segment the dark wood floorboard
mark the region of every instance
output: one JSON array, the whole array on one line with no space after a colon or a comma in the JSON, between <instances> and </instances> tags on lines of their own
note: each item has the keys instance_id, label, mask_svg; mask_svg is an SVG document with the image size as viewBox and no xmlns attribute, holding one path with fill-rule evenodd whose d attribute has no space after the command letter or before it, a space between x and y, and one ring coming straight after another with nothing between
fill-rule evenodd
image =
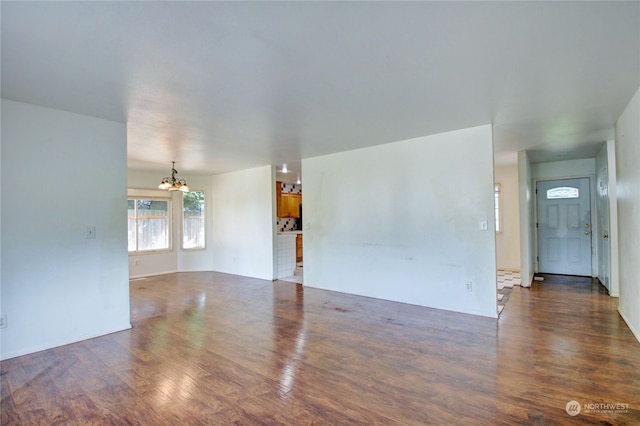
<instances>
[{"instance_id":1,"label":"dark wood floorboard","mask_svg":"<svg viewBox=\"0 0 640 426\"><path fill-rule=\"evenodd\" d=\"M177 273L131 282L131 330L4 361L1 366L2 425L124 425L220 425L389 424L488 425L621 424L640 425L640 345L617 312L617 304L596 281L589 278L549 276L529 289L514 287L501 317L497 320L303 287L292 283L265 281L217 273ZM573 418L564 409L571 399L582 403L583 411ZM590 409L588 404L628 404L627 410Z\"/></svg>"}]
</instances>

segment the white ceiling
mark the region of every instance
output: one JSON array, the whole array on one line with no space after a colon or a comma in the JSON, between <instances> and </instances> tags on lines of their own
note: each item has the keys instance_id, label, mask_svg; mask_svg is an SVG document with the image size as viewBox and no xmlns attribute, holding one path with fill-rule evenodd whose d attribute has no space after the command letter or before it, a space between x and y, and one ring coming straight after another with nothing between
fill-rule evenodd
<instances>
[{"instance_id":1,"label":"white ceiling","mask_svg":"<svg viewBox=\"0 0 640 426\"><path fill-rule=\"evenodd\" d=\"M296 174L299 159L489 123L495 124L495 152L511 159L518 150L530 150L535 161L592 156L598 145L612 136L613 125L640 84L640 2L155 2L1 2L1 84L2 97L128 123L128 163L131 169L167 171L173 159L180 173L211 174L264 165L288 163Z\"/></svg>"}]
</instances>

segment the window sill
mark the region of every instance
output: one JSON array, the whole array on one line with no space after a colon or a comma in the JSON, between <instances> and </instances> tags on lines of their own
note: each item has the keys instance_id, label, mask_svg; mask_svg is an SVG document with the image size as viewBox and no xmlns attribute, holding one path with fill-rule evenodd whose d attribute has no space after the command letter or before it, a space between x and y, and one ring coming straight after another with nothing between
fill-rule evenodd
<instances>
[{"instance_id":1,"label":"window sill","mask_svg":"<svg viewBox=\"0 0 640 426\"><path fill-rule=\"evenodd\" d=\"M171 249L164 249L160 250L154 250L144 251L128 252L129 256L145 255L164 254L171 253L174 251Z\"/></svg>"}]
</instances>

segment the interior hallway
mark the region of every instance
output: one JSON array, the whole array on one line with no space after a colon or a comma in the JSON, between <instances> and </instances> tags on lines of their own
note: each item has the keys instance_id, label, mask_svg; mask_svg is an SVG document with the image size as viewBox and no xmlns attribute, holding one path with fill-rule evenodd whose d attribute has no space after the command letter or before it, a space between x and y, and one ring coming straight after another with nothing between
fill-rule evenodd
<instances>
[{"instance_id":1,"label":"interior hallway","mask_svg":"<svg viewBox=\"0 0 640 426\"><path fill-rule=\"evenodd\" d=\"M130 283L133 329L2 362L2 424L180 424L368 424L499 424L636 423L640 421L640 345L616 311L616 299L611 299L594 279L550 276L528 289L514 286L507 308L498 320L309 288L294 284L261 280L209 272L166 274ZM628 403L626 412L588 413L585 409L589 403ZM564 408L572 399L584 405L578 417L569 417Z\"/></svg>"}]
</instances>

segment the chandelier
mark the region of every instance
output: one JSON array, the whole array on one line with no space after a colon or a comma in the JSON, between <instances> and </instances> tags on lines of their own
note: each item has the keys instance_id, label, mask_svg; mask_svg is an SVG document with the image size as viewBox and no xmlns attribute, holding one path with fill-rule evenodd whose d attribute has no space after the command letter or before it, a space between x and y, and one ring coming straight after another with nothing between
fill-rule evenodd
<instances>
[{"instance_id":1,"label":"chandelier","mask_svg":"<svg viewBox=\"0 0 640 426\"><path fill-rule=\"evenodd\" d=\"M187 182L183 179L176 179L177 170L175 168L175 161L172 161L171 177L164 177L159 185L159 189L167 190L172 191L176 191L189 192L189 187L188 189Z\"/></svg>"}]
</instances>

